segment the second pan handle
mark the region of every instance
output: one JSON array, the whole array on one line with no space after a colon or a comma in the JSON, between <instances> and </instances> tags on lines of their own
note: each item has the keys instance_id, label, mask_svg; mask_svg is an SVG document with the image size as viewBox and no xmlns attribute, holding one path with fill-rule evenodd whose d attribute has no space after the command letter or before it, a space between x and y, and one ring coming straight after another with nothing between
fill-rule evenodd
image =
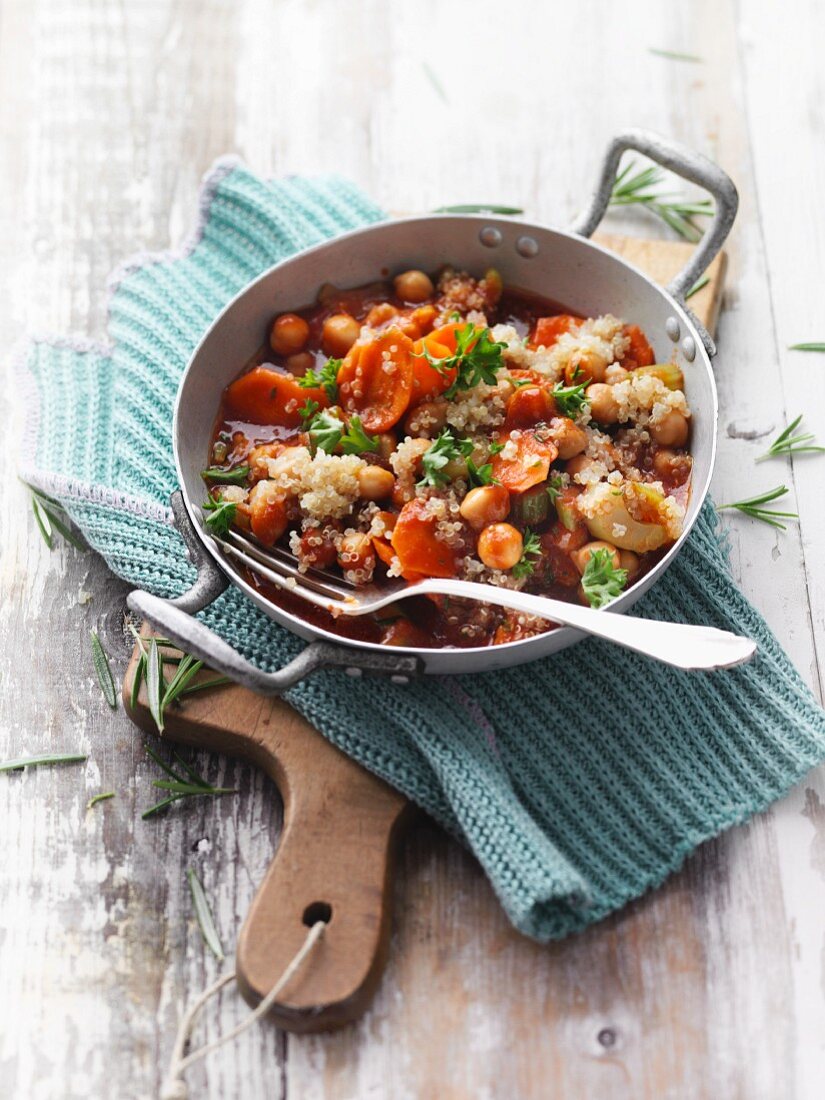
<instances>
[{"instance_id":1,"label":"second pan handle","mask_svg":"<svg viewBox=\"0 0 825 1100\"><path fill-rule=\"evenodd\" d=\"M617 135L610 144L605 154L597 187L586 210L570 227L572 231L589 238L598 226L607 211L621 158L625 151L637 151L661 166L705 189L714 198L715 210L711 223L688 262L667 286L668 292L684 307L686 294L704 272L720 250L732 227L738 208L738 193L730 177L717 165L702 154L653 132L641 129L630 129Z\"/></svg>"}]
</instances>

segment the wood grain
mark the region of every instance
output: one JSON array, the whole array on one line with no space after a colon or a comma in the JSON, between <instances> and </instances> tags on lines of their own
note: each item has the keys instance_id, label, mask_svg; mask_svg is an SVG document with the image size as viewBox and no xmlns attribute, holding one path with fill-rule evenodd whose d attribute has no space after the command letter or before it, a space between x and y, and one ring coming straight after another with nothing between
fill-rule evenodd
<instances>
[{"instance_id":1,"label":"wood grain","mask_svg":"<svg viewBox=\"0 0 825 1100\"><path fill-rule=\"evenodd\" d=\"M819 504L820 460L751 464L768 439L800 411L822 439L825 422L823 359L786 351L791 342L825 338L820 286L825 250L821 214L823 74L820 55L825 11L811 0L698 0L694 4L520 3L371 0L164 0L128 5L107 0L0 0L0 334L7 349L27 330L103 335L107 271L132 251L178 243L190 227L197 181L214 157L234 149L261 173L340 170L389 208L420 210L458 201L514 202L538 220L565 225L585 203L601 147L628 123L655 128L714 156L735 177L742 199L718 335L721 432L714 496L726 501L785 481L802 517L785 535L738 517L728 519L735 576L769 621L812 688L822 696L825 521ZM825 785L821 768L771 811L703 848L664 888L587 934L542 951L512 934L474 861L435 830L415 831L401 856L390 962L374 1004L359 1025L328 1037L289 1036L267 1026L251 1030L188 1074L192 1096L212 1098L512 1097L533 1096L816 1098L825 1075L823 956ZM272 784L251 767L204 754L197 762L213 782L240 787L241 795L142 823L157 775L125 715L109 713L94 680L87 636L96 624L121 674L129 651L121 632L124 589L97 560L62 547L49 555L30 521L26 494L13 478L14 442L9 443L0 506L0 754L79 748L91 753L88 766L0 777L0 988L0 1065L4 1091L14 1098L155 1097L182 1004L214 978L219 968L202 944L185 884L186 868L198 868L228 948L271 858L281 814ZM245 1015L243 1000L226 996L199 1031L210 1039ZM639 211L609 218L609 232L658 233L658 223ZM10 442L19 424L13 384L2 395ZM677 62L648 54L648 46L696 54L700 63ZM116 798L85 812L88 797L115 789Z\"/></svg>"}]
</instances>

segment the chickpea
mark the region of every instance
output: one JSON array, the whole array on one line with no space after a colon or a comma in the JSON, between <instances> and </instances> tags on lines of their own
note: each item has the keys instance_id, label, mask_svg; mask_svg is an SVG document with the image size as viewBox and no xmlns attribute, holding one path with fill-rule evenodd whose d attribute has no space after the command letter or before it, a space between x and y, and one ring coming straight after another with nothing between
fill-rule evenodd
<instances>
[{"instance_id":1,"label":"chickpea","mask_svg":"<svg viewBox=\"0 0 825 1100\"><path fill-rule=\"evenodd\" d=\"M460 514L475 530L479 530L488 525L499 523L506 518L510 510L510 498L508 490L503 485L488 485L471 489L464 498L460 506Z\"/></svg>"},{"instance_id":2,"label":"chickpea","mask_svg":"<svg viewBox=\"0 0 825 1100\"><path fill-rule=\"evenodd\" d=\"M328 317L324 322L322 332L322 344L324 352L329 356L340 357L345 356L360 335L360 326L358 321L348 313L340 313Z\"/></svg>"},{"instance_id":3,"label":"chickpea","mask_svg":"<svg viewBox=\"0 0 825 1100\"><path fill-rule=\"evenodd\" d=\"M627 571L628 582L631 582L638 575L641 565L639 556L635 552L628 550L620 550L619 555L621 568Z\"/></svg>"},{"instance_id":4,"label":"chickpea","mask_svg":"<svg viewBox=\"0 0 825 1100\"><path fill-rule=\"evenodd\" d=\"M617 363L608 366L605 370L604 377L604 381L611 385L621 382L628 378L630 373L626 368Z\"/></svg>"},{"instance_id":5,"label":"chickpea","mask_svg":"<svg viewBox=\"0 0 825 1100\"><path fill-rule=\"evenodd\" d=\"M377 465L368 465L361 468L358 473L359 490L361 497L367 500L376 501L384 499L392 493L395 479L391 472Z\"/></svg>"},{"instance_id":6,"label":"chickpea","mask_svg":"<svg viewBox=\"0 0 825 1100\"><path fill-rule=\"evenodd\" d=\"M279 540L286 530L289 520L287 504L284 495L276 490L271 481L259 481L250 494L250 523L252 531L262 544L270 546Z\"/></svg>"},{"instance_id":7,"label":"chickpea","mask_svg":"<svg viewBox=\"0 0 825 1100\"><path fill-rule=\"evenodd\" d=\"M512 525L505 523L493 523L482 530L478 540L477 551L482 563L489 568L504 570L510 569L520 560L523 550L523 539L521 533Z\"/></svg>"},{"instance_id":8,"label":"chickpea","mask_svg":"<svg viewBox=\"0 0 825 1100\"><path fill-rule=\"evenodd\" d=\"M650 433L658 444L668 447L683 447L687 444L689 433L688 419L680 412L672 409L663 419L656 424L650 424L649 429Z\"/></svg>"},{"instance_id":9,"label":"chickpea","mask_svg":"<svg viewBox=\"0 0 825 1100\"><path fill-rule=\"evenodd\" d=\"M302 376L309 370L314 368L315 364L315 357L309 352L305 351L288 356L285 361L286 366L295 376Z\"/></svg>"},{"instance_id":10,"label":"chickpea","mask_svg":"<svg viewBox=\"0 0 825 1100\"><path fill-rule=\"evenodd\" d=\"M375 566L375 555L371 540L365 533L353 532L342 536L338 546L338 563L345 573L348 579L357 583L365 583L370 580ZM353 574L363 574L360 576L353 576Z\"/></svg>"},{"instance_id":11,"label":"chickpea","mask_svg":"<svg viewBox=\"0 0 825 1100\"><path fill-rule=\"evenodd\" d=\"M552 420L550 426L550 437L558 448L558 457L564 461L582 453L587 447L588 439L585 430L570 419L565 417L557 417Z\"/></svg>"},{"instance_id":12,"label":"chickpea","mask_svg":"<svg viewBox=\"0 0 825 1100\"><path fill-rule=\"evenodd\" d=\"M410 270L395 277L393 281L395 292L399 299L406 302L413 303L424 302L434 294L434 286L431 280L422 270Z\"/></svg>"},{"instance_id":13,"label":"chickpea","mask_svg":"<svg viewBox=\"0 0 825 1100\"><path fill-rule=\"evenodd\" d=\"M378 453L382 458L387 459L393 454L397 446L397 438L393 432L378 433Z\"/></svg>"},{"instance_id":14,"label":"chickpea","mask_svg":"<svg viewBox=\"0 0 825 1100\"><path fill-rule=\"evenodd\" d=\"M309 325L303 318L293 313L287 313L279 316L275 319L270 332L270 346L275 353L282 356L287 356L302 351L309 336Z\"/></svg>"},{"instance_id":15,"label":"chickpea","mask_svg":"<svg viewBox=\"0 0 825 1100\"><path fill-rule=\"evenodd\" d=\"M567 462L566 468L566 472L570 475L571 479L575 480L576 476L583 472L591 463L591 459L586 454L582 453L574 457Z\"/></svg>"},{"instance_id":16,"label":"chickpea","mask_svg":"<svg viewBox=\"0 0 825 1100\"><path fill-rule=\"evenodd\" d=\"M690 473L692 461L690 456L684 453L680 453L667 448L658 449L653 458L653 468L659 479L668 481L674 485L684 484Z\"/></svg>"},{"instance_id":17,"label":"chickpea","mask_svg":"<svg viewBox=\"0 0 825 1100\"><path fill-rule=\"evenodd\" d=\"M592 417L603 424L612 424L618 422L620 415L619 407L611 386L605 383L597 383L589 385L585 392L586 399L590 406Z\"/></svg>"},{"instance_id":18,"label":"chickpea","mask_svg":"<svg viewBox=\"0 0 825 1100\"><path fill-rule=\"evenodd\" d=\"M567 385L575 385L590 382L600 382L604 381L607 364L603 357L594 352L575 354L565 367L565 378Z\"/></svg>"},{"instance_id":19,"label":"chickpea","mask_svg":"<svg viewBox=\"0 0 825 1100\"><path fill-rule=\"evenodd\" d=\"M397 316L398 311L390 302L381 302L371 308L365 319L365 323L372 328L377 328Z\"/></svg>"},{"instance_id":20,"label":"chickpea","mask_svg":"<svg viewBox=\"0 0 825 1100\"><path fill-rule=\"evenodd\" d=\"M247 464L250 470L249 479L252 483L268 478L268 460L277 458L284 450L284 444L278 441L274 441L269 443L258 445L251 450L247 457Z\"/></svg>"},{"instance_id":21,"label":"chickpea","mask_svg":"<svg viewBox=\"0 0 825 1100\"><path fill-rule=\"evenodd\" d=\"M409 436L433 438L445 426L448 408L446 400L436 400L434 401L426 401L414 407L408 414L405 421L405 430Z\"/></svg>"},{"instance_id":22,"label":"chickpea","mask_svg":"<svg viewBox=\"0 0 825 1100\"><path fill-rule=\"evenodd\" d=\"M584 574L587 564L594 553L600 550L606 550L610 552L614 568L620 568L620 554L616 547L604 541L593 541L571 554L574 563L580 574Z\"/></svg>"}]
</instances>

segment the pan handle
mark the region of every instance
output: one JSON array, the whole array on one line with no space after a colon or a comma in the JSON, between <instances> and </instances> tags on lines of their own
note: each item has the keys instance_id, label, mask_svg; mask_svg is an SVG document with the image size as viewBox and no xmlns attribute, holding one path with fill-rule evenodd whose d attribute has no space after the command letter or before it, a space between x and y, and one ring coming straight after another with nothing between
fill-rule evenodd
<instances>
[{"instance_id":1,"label":"pan handle","mask_svg":"<svg viewBox=\"0 0 825 1100\"><path fill-rule=\"evenodd\" d=\"M735 185L723 170L703 155L653 132L641 129L629 129L617 135L611 142L604 157L599 183L587 209L571 226L572 231L589 238L601 221L608 208L620 160L625 151L632 150L645 155L657 164L702 187L712 196L715 202L715 211L710 225L688 262L667 286L667 291L684 307L686 294L704 272L721 248L731 229L738 209L738 195Z\"/></svg>"}]
</instances>

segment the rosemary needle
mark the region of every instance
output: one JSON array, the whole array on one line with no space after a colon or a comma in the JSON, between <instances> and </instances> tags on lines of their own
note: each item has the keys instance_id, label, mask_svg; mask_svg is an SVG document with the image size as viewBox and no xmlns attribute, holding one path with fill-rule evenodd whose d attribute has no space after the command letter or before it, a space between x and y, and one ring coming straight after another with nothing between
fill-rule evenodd
<instances>
[{"instance_id":1,"label":"rosemary needle","mask_svg":"<svg viewBox=\"0 0 825 1100\"><path fill-rule=\"evenodd\" d=\"M825 352L825 342L804 342L791 345L789 346L789 350L796 350L810 352Z\"/></svg>"},{"instance_id":2,"label":"rosemary needle","mask_svg":"<svg viewBox=\"0 0 825 1100\"><path fill-rule=\"evenodd\" d=\"M183 776L176 771L148 745L144 745L148 754L170 778L153 780L153 786L168 793L168 796L142 813L142 818L146 819L155 815L175 802L188 797L213 796L236 793L235 789L215 787L201 776L175 752L173 756L184 772Z\"/></svg>"},{"instance_id":3,"label":"rosemary needle","mask_svg":"<svg viewBox=\"0 0 825 1100\"><path fill-rule=\"evenodd\" d=\"M466 204L448 205L435 208L433 212L438 213L445 213L468 214L482 213L506 215L515 215L523 213L523 209L513 206L501 205L489 203L483 203L479 204Z\"/></svg>"},{"instance_id":4,"label":"rosemary needle","mask_svg":"<svg viewBox=\"0 0 825 1100\"><path fill-rule=\"evenodd\" d=\"M677 60L698 63L702 63L704 59L697 55L675 51L652 47L648 47L648 52L653 55L672 60Z\"/></svg>"},{"instance_id":5,"label":"rosemary needle","mask_svg":"<svg viewBox=\"0 0 825 1100\"><path fill-rule=\"evenodd\" d=\"M717 506L717 511L729 509L735 509L746 515L759 520L781 530L786 530L786 526L779 520L784 519L798 519L798 514L767 509L762 506L786 495L789 491L786 486L782 485L756 496L740 501Z\"/></svg>"},{"instance_id":6,"label":"rosemary needle","mask_svg":"<svg viewBox=\"0 0 825 1100\"><path fill-rule=\"evenodd\" d=\"M825 448L815 444L815 436L811 433L793 434L802 421L803 415L801 414L783 430L771 444L768 451L758 457L755 461L760 462L773 457L811 453L825 453Z\"/></svg>"},{"instance_id":7,"label":"rosemary needle","mask_svg":"<svg viewBox=\"0 0 825 1100\"><path fill-rule=\"evenodd\" d=\"M35 756L17 758L0 763L0 772L16 770L35 766L82 762L87 761L87 755L69 753L67 754L46 754Z\"/></svg>"},{"instance_id":8,"label":"rosemary needle","mask_svg":"<svg viewBox=\"0 0 825 1100\"><path fill-rule=\"evenodd\" d=\"M200 930L204 941L219 961L223 961L225 957L209 904L203 887L194 869L190 868L187 873L191 893Z\"/></svg>"},{"instance_id":9,"label":"rosemary needle","mask_svg":"<svg viewBox=\"0 0 825 1100\"><path fill-rule=\"evenodd\" d=\"M686 294L685 299L686 301L706 286L710 281L710 276L706 274L696 281Z\"/></svg>"},{"instance_id":10,"label":"rosemary needle","mask_svg":"<svg viewBox=\"0 0 825 1100\"><path fill-rule=\"evenodd\" d=\"M115 797L115 792L106 792L95 795L88 800L86 807L87 811L91 809L97 804Z\"/></svg>"},{"instance_id":11,"label":"rosemary needle","mask_svg":"<svg viewBox=\"0 0 825 1100\"><path fill-rule=\"evenodd\" d=\"M117 709L117 694L109 663L108 658L103 648L96 630L92 630L91 633L93 661L98 680L105 699L112 709Z\"/></svg>"}]
</instances>

